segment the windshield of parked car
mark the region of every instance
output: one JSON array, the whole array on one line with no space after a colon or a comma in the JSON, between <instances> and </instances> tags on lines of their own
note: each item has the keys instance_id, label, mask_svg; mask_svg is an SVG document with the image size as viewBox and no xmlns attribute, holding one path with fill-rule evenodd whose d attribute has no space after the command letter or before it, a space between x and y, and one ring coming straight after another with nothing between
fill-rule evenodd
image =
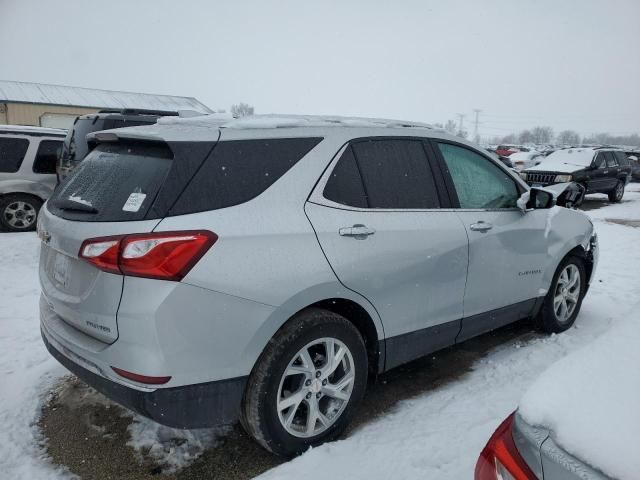
<instances>
[{"instance_id":1,"label":"windshield of parked car","mask_svg":"<svg viewBox=\"0 0 640 480\"><path fill-rule=\"evenodd\" d=\"M565 149L556 151L541 161L541 166L554 166L556 167L564 165L578 166L587 167L591 165L595 153L593 149Z\"/></svg>"}]
</instances>

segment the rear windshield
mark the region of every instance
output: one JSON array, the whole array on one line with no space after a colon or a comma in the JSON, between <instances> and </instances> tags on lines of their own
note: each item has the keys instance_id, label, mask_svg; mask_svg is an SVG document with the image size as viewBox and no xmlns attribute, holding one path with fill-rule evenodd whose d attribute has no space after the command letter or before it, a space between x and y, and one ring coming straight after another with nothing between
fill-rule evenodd
<instances>
[{"instance_id":1,"label":"rear windshield","mask_svg":"<svg viewBox=\"0 0 640 480\"><path fill-rule=\"evenodd\" d=\"M170 211L169 215L178 215L218 209L235 205L251 200L266 190L321 141L321 138L283 138L230 141L221 141L216 147Z\"/></svg>"},{"instance_id":2,"label":"rear windshield","mask_svg":"<svg viewBox=\"0 0 640 480\"><path fill-rule=\"evenodd\" d=\"M173 155L167 145L149 142L134 143L99 144L86 158L68 179L61 184L48 203L49 210L56 215L71 220L108 222L113 221L132 221L144 219L171 167Z\"/></svg>"}]
</instances>

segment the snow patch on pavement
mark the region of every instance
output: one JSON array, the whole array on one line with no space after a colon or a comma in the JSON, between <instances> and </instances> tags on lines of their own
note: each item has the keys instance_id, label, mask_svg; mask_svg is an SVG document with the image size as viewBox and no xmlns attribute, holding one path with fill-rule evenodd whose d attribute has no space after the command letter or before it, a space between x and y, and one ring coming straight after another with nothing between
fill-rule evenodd
<instances>
[{"instance_id":1,"label":"snow patch on pavement","mask_svg":"<svg viewBox=\"0 0 640 480\"><path fill-rule=\"evenodd\" d=\"M230 427L223 427L215 429L180 430L163 426L144 417L134 414L133 420L127 429L132 438L127 444L140 453L152 458L158 464L164 466L164 473L172 473L191 464L195 460L207 449L214 447L220 438L230 432Z\"/></svg>"}]
</instances>

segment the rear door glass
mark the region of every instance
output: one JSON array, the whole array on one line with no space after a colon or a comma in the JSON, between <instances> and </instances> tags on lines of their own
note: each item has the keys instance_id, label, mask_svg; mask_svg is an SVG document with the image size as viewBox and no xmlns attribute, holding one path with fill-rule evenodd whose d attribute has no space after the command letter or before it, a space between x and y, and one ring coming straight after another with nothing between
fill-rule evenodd
<instances>
[{"instance_id":1,"label":"rear door glass","mask_svg":"<svg viewBox=\"0 0 640 480\"><path fill-rule=\"evenodd\" d=\"M617 166L617 161L615 156L613 152L604 152L606 159L607 167L613 167Z\"/></svg>"},{"instance_id":2,"label":"rear door glass","mask_svg":"<svg viewBox=\"0 0 640 480\"><path fill-rule=\"evenodd\" d=\"M368 208L367 198L362 181L351 146L347 146L332 172L326 184L322 195L327 199L343 205L361 208Z\"/></svg>"},{"instance_id":3,"label":"rear door glass","mask_svg":"<svg viewBox=\"0 0 640 480\"><path fill-rule=\"evenodd\" d=\"M212 153L189 184L169 213L172 216L213 210L240 204L249 201L262 193L280 178L323 139L319 138L282 138L280 139L261 139L222 141L217 144Z\"/></svg>"},{"instance_id":4,"label":"rear door glass","mask_svg":"<svg viewBox=\"0 0 640 480\"><path fill-rule=\"evenodd\" d=\"M40 142L33 165L33 172L41 174L56 174L56 166L57 160L60 154L63 142L56 140L44 140Z\"/></svg>"},{"instance_id":5,"label":"rear door glass","mask_svg":"<svg viewBox=\"0 0 640 480\"><path fill-rule=\"evenodd\" d=\"M369 208L400 209L426 209L439 208L440 204L434 178L422 142L418 140L396 139L377 140L355 141L352 146L362 179Z\"/></svg>"},{"instance_id":6,"label":"rear door glass","mask_svg":"<svg viewBox=\"0 0 640 480\"><path fill-rule=\"evenodd\" d=\"M150 142L101 144L91 151L77 169L56 191L48 203L48 208L52 213L70 220L110 222L108 221L132 221L145 219L147 213L163 183L172 163L173 156L171 150L165 144Z\"/></svg>"},{"instance_id":7,"label":"rear door glass","mask_svg":"<svg viewBox=\"0 0 640 480\"><path fill-rule=\"evenodd\" d=\"M21 138L4 137L0 137L0 172L7 173L14 173L19 170L29 145L29 140Z\"/></svg>"}]
</instances>

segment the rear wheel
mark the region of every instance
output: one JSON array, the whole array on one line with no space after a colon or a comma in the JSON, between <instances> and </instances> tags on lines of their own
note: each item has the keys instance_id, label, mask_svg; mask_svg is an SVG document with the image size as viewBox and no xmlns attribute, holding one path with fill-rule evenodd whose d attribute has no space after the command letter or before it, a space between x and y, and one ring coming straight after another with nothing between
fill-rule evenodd
<instances>
[{"instance_id":1,"label":"rear wheel","mask_svg":"<svg viewBox=\"0 0 640 480\"><path fill-rule=\"evenodd\" d=\"M299 314L275 335L259 359L250 377L244 399L241 422L246 431L265 448L278 455L289 457L302 453L310 447L332 440L342 433L349 423L364 395L367 379L367 355L362 337L354 325L338 314L318 309L310 309Z\"/></svg>"},{"instance_id":2,"label":"rear wheel","mask_svg":"<svg viewBox=\"0 0 640 480\"><path fill-rule=\"evenodd\" d=\"M623 182L619 180L616 185L614 189L610 192L608 194L609 201L612 202L617 203L621 201L623 197L624 193L624 184Z\"/></svg>"},{"instance_id":3,"label":"rear wheel","mask_svg":"<svg viewBox=\"0 0 640 480\"><path fill-rule=\"evenodd\" d=\"M569 329L574 323L579 312L586 289L586 274L583 261L577 256L567 256L560 264L554 276L551 287L546 296L542 307L536 319L539 327L547 333L558 333Z\"/></svg>"},{"instance_id":4,"label":"rear wheel","mask_svg":"<svg viewBox=\"0 0 640 480\"><path fill-rule=\"evenodd\" d=\"M35 197L29 195L19 194L11 194L0 197L0 224L5 230L17 232L18 231L29 231L34 230L36 226L37 216L42 205L42 201Z\"/></svg>"}]
</instances>

